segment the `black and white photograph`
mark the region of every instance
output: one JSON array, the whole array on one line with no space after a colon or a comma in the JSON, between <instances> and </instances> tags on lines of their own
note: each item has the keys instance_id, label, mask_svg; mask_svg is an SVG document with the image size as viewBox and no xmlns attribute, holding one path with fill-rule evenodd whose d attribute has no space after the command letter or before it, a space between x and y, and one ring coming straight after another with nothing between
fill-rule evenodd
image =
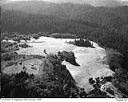
<instances>
[{"instance_id":1,"label":"black and white photograph","mask_svg":"<svg viewBox=\"0 0 128 102\"><path fill-rule=\"evenodd\" d=\"M1 99L18 98L16 99L24 98L22 99L37 98L44 99L56 98L61 100L62 98L67 99L72 99L77 98L82 99L119 99L127 101L128 95L128 0L0 0L0 25L1 37L1 57L0 90L0 95Z\"/></svg>"}]
</instances>

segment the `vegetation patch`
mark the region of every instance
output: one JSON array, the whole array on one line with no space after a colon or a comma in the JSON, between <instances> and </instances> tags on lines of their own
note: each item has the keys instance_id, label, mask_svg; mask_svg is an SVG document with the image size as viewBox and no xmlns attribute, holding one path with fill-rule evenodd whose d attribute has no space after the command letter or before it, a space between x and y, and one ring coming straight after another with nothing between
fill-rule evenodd
<instances>
[{"instance_id":1,"label":"vegetation patch","mask_svg":"<svg viewBox=\"0 0 128 102\"><path fill-rule=\"evenodd\" d=\"M89 40L85 40L80 38L79 40L76 40L68 42L70 44L71 44L81 47L89 47L94 48L93 43L92 44Z\"/></svg>"},{"instance_id":2,"label":"vegetation patch","mask_svg":"<svg viewBox=\"0 0 128 102\"><path fill-rule=\"evenodd\" d=\"M31 97L35 98L40 97L78 97L79 90L78 89L75 82L70 73L67 69L66 66L62 65L60 59L59 61L59 57L56 55L47 55L47 57L46 57L43 65L39 72L43 71L43 73L39 73L39 75L38 76L32 75L22 71L21 72L10 76L5 74L2 74L2 97ZM9 91L6 91L7 89ZM4 90L5 88L6 90ZM21 93L18 93L19 92Z\"/></svg>"},{"instance_id":3,"label":"vegetation patch","mask_svg":"<svg viewBox=\"0 0 128 102\"><path fill-rule=\"evenodd\" d=\"M32 47L28 45L29 44L24 43L23 44L19 44L19 47L25 48Z\"/></svg>"},{"instance_id":4,"label":"vegetation patch","mask_svg":"<svg viewBox=\"0 0 128 102\"><path fill-rule=\"evenodd\" d=\"M73 52L70 52L65 51L61 52L58 52L58 56L62 58L61 59L63 62L65 60L73 65L77 66L81 66L76 62L76 58Z\"/></svg>"},{"instance_id":5,"label":"vegetation patch","mask_svg":"<svg viewBox=\"0 0 128 102\"><path fill-rule=\"evenodd\" d=\"M122 54L112 49L106 49L106 63L107 61L106 65L107 63L112 71L113 70L115 72L113 76L112 77L110 82L115 86L113 87L116 87L119 92L120 90L120 94L121 93L123 97L128 97L128 88L127 90L128 84L128 74L126 70L122 67L123 59L124 58Z\"/></svg>"}]
</instances>

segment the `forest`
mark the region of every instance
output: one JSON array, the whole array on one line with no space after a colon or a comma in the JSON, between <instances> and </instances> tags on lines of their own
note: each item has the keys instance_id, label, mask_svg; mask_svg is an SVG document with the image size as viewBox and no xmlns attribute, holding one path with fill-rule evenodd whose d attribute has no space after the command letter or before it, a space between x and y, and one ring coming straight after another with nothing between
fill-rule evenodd
<instances>
[{"instance_id":1,"label":"forest","mask_svg":"<svg viewBox=\"0 0 128 102\"><path fill-rule=\"evenodd\" d=\"M7 5L2 7L1 10L1 31L4 32L9 32L9 33L13 32L17 32L26 34L33 32L37 33L38 32L49 32L49 34L56 33L70 33L73 35L84 38L87 38L94 41L107 48L111 48L120 52L124 55L124 57L121 65L127 70L127 67L128 63L126 59L128 58L128 28L127 30L128 24L128 7L126 6L117 7L113 8L101 7L95 7L84 5L66 4L62 4L61 6L61 10L57 10L60 9L60 6L56 4L53 4L54 6L48 9L47 13L42 14L40 11L37 15L34 11L29 13L27 11L31 11L28 9L25 13L24 9L17 9L17 6L13 7L9 6L11 8L6 8ZM56 12L58 13L53 13L50 15L51 10ZM41 11L44 8L40 8ZM63 14L62 16L62 12L64 12ZM41 6L39 3L38 6L40 5ZM35 7L32 8L35 9ZM73 7L72 8L72 9L69 8Z\"/></svg>"},{"instance_id":2,"label":"forest","mask_svg":"<svg viewBox=\"0 0 128 102\"><path fill-rule=\"evenodd\" d=\"M122 92L127 95L128 95L127 85L128 81L128 7L126 6L116 7L112 8L102 7L95 7L83 5L67 4L59 5L55 4L55 5L48 9L48 12L42 14L41 12L35 13L37 11L29 12L31 10L29 9L25 13L25 10L18 9L15 7L7 8L3 6L1 9L1 31L2 33L7 32L9 32L5 34L10 34L14 32L19 32L17 33L29 35L30 33L45 32L46 32L45 35L49 35L53 36L52 34L58 33L63 34L68 33L78 37L88 39L98 43L101 46L107 49L112 49L118 52L122 55L113 54L111 57L111 53L112 52L108 51L109 62L110 68L111 69L117 73L115 75L111 80L116 87ZM26 91L29 91L28 92L26 96L29 96L29 93L34 93L33 97L38 97L36 96L43 97L51 97L52 91L55 96L64 97L69 97L72 92L70 91L68 94L68 90L64 93L62 90L62 86L58 83L54 86L48 86L48 89L46 83L44 86L40 86L40 84L42 80L46 80L44 79L39 80L37 77L36 81L33 79L30 78L33 76L30 76L25 73L22 72L17 75L11 76L1 76L3 77L2 82L8 90L13 87L20 88L21 89L22 84L25 84L24 86L29 88L23 88L23 90L29 89ZM78 94L78 91L76 87L73 80L69 83L73 85L68 85L71 87L76 88L75 90ZM18 82L20 84L17 84L17 77L22 76L20 75L24 76L20 83ZM3 96L9 97L5 90ZM27 77L30 81L26 84L26 79ZM108 97L103 92L101 96ZM31 81L36 86L31 86ZM57 71L56 76L61 75ZM62 69L66 67L61 65L60 65ZM39 86L37 86L36 82L37 80L39 84ZM99 93L99 90L93 92L91 93L95 93L95 92ZM41 96L43 95L41 94L44 93L46 94L46 96ZM58 91L56 87L61 87ZM59 78L60 82L62 80L60 76ZM12 78L15 79L9 83ZM77 95L75 96L71 95L71 97L77 97ZM11 85L7 88L8 83ZM36 39L39 36L35 36ZM65 84L65 81L61 83ZM48 93L50 89L50 94L48 94ZM87 95L86 95L82 97L87 97ZM57 80L55 79L49 79L52 80ZM15 95L17 92L16 93L14 88ZM43 92L42 93L40 93L39 91ZM60 92L61 93L56 93L56 92ZM29 87L27 86L29 83ZM21 96L23 95L19 95L19 97ZM43 90L41 90L42 87ZM42 7L41 10L43 9ZM65 77L65 72L64 75ZM32 88L34 87L35 89ZM66 95L64 94L67 93Z\"/></svg>"}]
</instances>

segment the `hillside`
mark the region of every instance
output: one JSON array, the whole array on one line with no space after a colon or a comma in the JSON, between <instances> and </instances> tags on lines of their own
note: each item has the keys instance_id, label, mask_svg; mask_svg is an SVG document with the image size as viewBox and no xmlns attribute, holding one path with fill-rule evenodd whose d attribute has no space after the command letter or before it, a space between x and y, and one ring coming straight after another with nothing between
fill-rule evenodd
<instances>
[{"instance_id":1,"label":"hillside","mask_svg":"<svg viewBox=\"0 0 128 102\"><path fill-rule=\"evenodd\" d=\"M95 40L101 43L101 44L111 48L118 49L119 51L124 52L124 47L126 52L127 52L127 45L122 43L126 43L127 41L128 35L127 37L128 29L128 6L121 6L109 8L110 7L95 7L88 5L77 4L65 3L52 3L40 1L34 1L28 2L23 1L19 2L15 2L2 5L1 20L1 28L2 32L25 32L23 33L30 32L44 32L57 33L55 32L62 33L68 33L75 34L78 36L87 37L93 40ZM109 40L110 44L107 44Z\"/></svg>"},{"instance_id":2,"label":"hillside","mask_svg":"<svg viewBox=\"0 0 128 102\"><path fill-rule=\"evenodd\" d=\"M128 7L126 6L122 6L110 8L104 7L95 7L88 5L77 4L65 3L60 4L44 2L42 1L34 1L30 2L20 1L22 2L17 2L6 4L5 3L2 7L2 14L1 12L2 18L1 16L2 24L2 30L5 31L11 29L11 31L15 31L17 28L17 31L19 31L18 29L22 29L22 31L32 31L33 28L35 28L34 32L35 31L46 31L51 32L49 31L55 32L59 31L61 32L68 31L66 32L76 33L86 33L86 32L94 30L94 28L98 28L107 27L107 28L117 30L117 32L123 30L123 32L127 32L128 16ZM20 28L23 27L25 28ZM59 25L59 29L58 27ZM44 28L45 26L45 30Z\"/></svg>"},{"instance_id":3,"label":"hillside","mask_svg":"<svg viewBox=\"0 0 128 102\"><path fill-rule=\"evenodd\" d=\"M70 34L79 38L87 38L87 39L95 42L106 49L107 55L106 55L108 62L107 62L110 67L111 70L115 72L115 74L111 80L112 84L125 94L128 95L127 85L128 81L127 79L128 65L128 6L114 6L110 7L106 6L102 7L96 7L89 5L84 4L60 3L51 3L39 1L31 2L15 2L11 3L3 4L1 10L2 10L1 15L1 24L2 40L9 36L14 36L16 37L20 35L26 36L26 34L37 34L37 36L42 36L37 32L43 33L45 36L54 34L58 33L60 37L61 36L65 34ZM121 54L117 54L118 51ZM18 33L13 33L13 32L17 32Z\"/></svg>"}]
</instances>

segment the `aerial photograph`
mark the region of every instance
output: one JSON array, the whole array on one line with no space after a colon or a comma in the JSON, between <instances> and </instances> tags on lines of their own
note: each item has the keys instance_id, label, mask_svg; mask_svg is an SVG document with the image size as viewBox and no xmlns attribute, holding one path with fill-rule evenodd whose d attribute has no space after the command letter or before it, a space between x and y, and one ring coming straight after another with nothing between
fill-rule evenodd
<instances>
[{"instance_id":1,"label":"aerial photograph","mask_svg":"<svg viewBox=\"0 0 128 102\"><path fill-rule=\"evenodd\" d=\"M128 0L0 0L0 12L1 50L1 54L0 93L0 99L13 98L68 98L70 99L75 98L95 99L93 98L112 99L128 99Z\"/></svg>"}]
</instances>

